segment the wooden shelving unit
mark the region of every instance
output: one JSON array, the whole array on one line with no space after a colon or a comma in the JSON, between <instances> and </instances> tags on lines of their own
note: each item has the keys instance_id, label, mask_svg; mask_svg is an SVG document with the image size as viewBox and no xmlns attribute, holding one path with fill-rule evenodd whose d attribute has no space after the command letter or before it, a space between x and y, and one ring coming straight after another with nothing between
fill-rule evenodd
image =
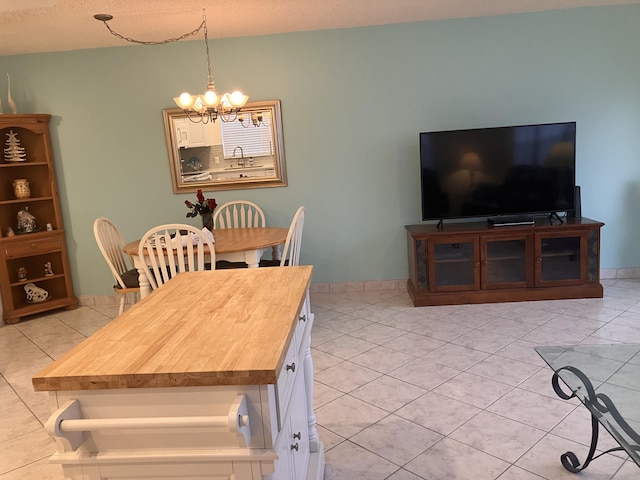
<instances>
[{"instance_id":1,"label":"wooden shelving unit","mask_svg":"<svg viewBox=\"0 0 640 480\"><path fill-rule=\"evenodd\" d=\"M57 186L49 129L50 114L5 114L0 116L0 143L3 147L0 157L0 286L5 322L9 324L17 323L23 317L59 308L75 308L79 303L73 292L66 242ZM7 236L8 227L17 233L17 213L25 207L36 219L37 232ZM3 158L10 131L16 134L27 157L24 162L8 162ZM50 293L47 300L40 303L28 303L24 287L30 282ZM13 181L20 178L28 179L31 193L29 198L16 199L13 187ZM27 280L20 281L17 270L23 267L27 269ZM45 275L45 263L51 263L52 275ZM51 224L51 230L47 230L47 224Z\"/></svg>"}]
</instances>

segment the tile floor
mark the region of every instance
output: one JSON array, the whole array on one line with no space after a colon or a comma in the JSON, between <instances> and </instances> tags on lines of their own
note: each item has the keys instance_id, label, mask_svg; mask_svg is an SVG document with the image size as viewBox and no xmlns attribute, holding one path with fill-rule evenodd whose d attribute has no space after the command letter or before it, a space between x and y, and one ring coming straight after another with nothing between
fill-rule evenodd
<instances>
[{"instance_id":1,"label":"tile floor","mask_svg":"<svg viewBox=\"0 0 640 480\"><path fill-rule=\"evenodd\" d=\"M640 342L640 279L605 280L605 299L592 299L414 308L404 290L387 290L311 294L316 321L312 341L316 375L314 394L319 431L326 448L325 480L452 480L565 480L628 480L640 478L640 469L622 454L602 456L577 477L561 468L558 455L571 449L583 460L590 437L590 422L585 407L557 398L550 386L551 372L532 349L535 345L554 344ZM49 413L45 394L32 392L30 376L112 319L117 313L117 306L82 307L72 311L59 311L0 328L0 480L62 480L61 468L46 462L55 447L42 427ZM612 438L602 437L600 446L614 446Z\"/></svg>"}]
</instances>

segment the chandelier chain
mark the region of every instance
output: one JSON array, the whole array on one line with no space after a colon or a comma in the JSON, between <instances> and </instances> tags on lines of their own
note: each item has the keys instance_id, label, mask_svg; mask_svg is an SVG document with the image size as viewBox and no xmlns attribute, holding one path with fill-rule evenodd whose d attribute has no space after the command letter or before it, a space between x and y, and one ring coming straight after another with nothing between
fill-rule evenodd
<instances>
[{"instance_id":1,"label":"chandelier chain","mask_svg":"<svg viewBox=\"0 0 640 480\"><path fill-rule=\"evenodd\" d=\"M143 41L124 36L121 34L113 30L108 24L108 20L97 19L102 21L110 33L116 37L127 42L145 45L163 45L169 43L177 42L189 37L198 34L204 27L205 34L206 38L206 19L203 19L202 23L198 27L192 31L179 36L180 37L174 37L159 41ZM207 56L208 54L208 46L207 48Z\"/></svg>"},{"instance_id":2,"label":"chandelier chain","mask_svg":"<svg viewBox=\"0 0 640 480\"><path fill-rule=\"evenodd\" d=\"M210 53L208 39L208 33L206 21L206 13L203 8L203 20L201 26L198 28L203 28L204 32L204 38L206 50L206 54L208 71L208 84L213 86L213 78L211 70L211 66Z\"/></svg>"}]
</instances>

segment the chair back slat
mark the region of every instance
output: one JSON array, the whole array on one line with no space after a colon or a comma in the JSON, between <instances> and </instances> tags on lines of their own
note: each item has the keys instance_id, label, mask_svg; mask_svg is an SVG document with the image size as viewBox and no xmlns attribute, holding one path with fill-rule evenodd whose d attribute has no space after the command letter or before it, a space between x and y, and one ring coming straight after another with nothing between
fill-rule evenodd
<instances>
[{"instance_id":1,"label":"chair back slat","mask_svg":"<svg viewBox=\"0 0 640 480\"><path fill-rule=\"evenodd\" d=\"M213 219L214 223L214 228L247 228L262 227L266 226L265 215L261 208L255 203L248 201L232 201L224 204L216 209Z\"/></svg>"}]
</instances>

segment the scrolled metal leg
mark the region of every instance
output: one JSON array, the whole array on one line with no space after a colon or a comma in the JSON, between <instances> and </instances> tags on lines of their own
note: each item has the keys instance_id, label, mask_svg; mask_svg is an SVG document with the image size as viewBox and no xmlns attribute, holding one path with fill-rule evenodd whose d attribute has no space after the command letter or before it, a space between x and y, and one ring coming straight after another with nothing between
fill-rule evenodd
<instances>
[{"instance_id":1,"label":"scrolled metal leg","mask_svg":"<svg viewBox=\"0 0 640 480\"><path fill-rule=\"evenodd\" d=\"M573 473L577 473L586 468L594 457L599 433L599 426L598 421L592 414L591 418L592 428L591 442L589 452L584 462L580 467L580 463L575 453L570 451L563 453L560 458L561 462L565 469ZM559 381L559 372L565 368L578 376L584 385L589 395L592 391L595 395L591 382L578 370L572 367L565 367L555 372L552 378L552 385L555 392L562 399L567 400L576 397L576 393L580 387L575 391L573 391L569 394L563 391Z\"/></svg>"},{"instance_id":2,"label":"scrolled metal leg","mask_svg":"<svg viewBox=\"0 0 640 480\"><path fill-rule=\"evenodd\" d=\"M581 465L575 453L568 451L561 455L561 462L565 469L573 473L578 473L583 470L589 465L591 461L607 453L615 451L623 451L623 447L618 447L607 450L595 456L599 433L599 423L598 418L605 413L610 413L617 422L619 426L623 429L633 438L637 440L639 435L626 423L613 404L609 397L601 393L596 394L595 389L590 381L578 368L567 366L559 369L555 372L552 378L552 385L555 392L562 399L568 400L577 396L577 392L581 390L580 386L569 394L563 391L559 381L560 380L559 373L563 370L567 370L576 376L582 383L585 389L586 394L582 400L591 414L592 432L590 448L584 463Z\"/></svg>"}]
</instances>

